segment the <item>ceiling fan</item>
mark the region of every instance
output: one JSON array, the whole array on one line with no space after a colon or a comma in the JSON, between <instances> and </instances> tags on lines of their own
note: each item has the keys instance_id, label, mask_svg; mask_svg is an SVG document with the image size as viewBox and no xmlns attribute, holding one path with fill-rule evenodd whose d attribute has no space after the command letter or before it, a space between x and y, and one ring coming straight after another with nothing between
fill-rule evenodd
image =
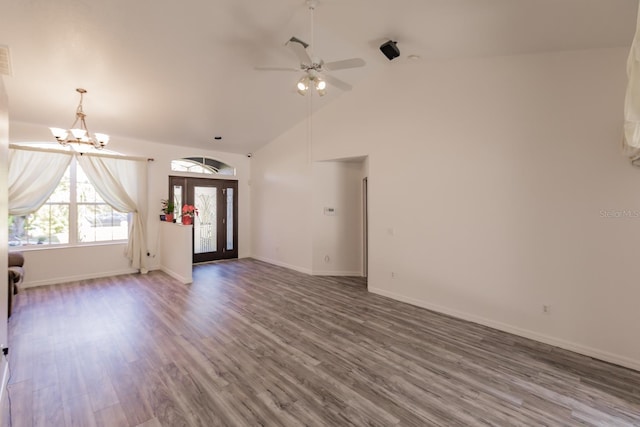
<instances>
[{"instance_id":1,"label":"ceiling fan","mask_svg":"<svg viewBox=\"0 0 640 427\"><path fill-rule=\"evenodd\" d=\"M346 69L362 67L366 64L364 60L360 58L353 58L329 62L325 63L321 58L314 56L307 51L310 45L296 37L292 37L284 44L290 47L300 62L299 68L285 67L256 67L257 70L264 71L293 71L298 72L302 71L305 75L296 83L297 90L300 95L305 95L312 86L320 96L325 95L327 83L343 90L348 90L353 89L351 85L327 73L329 72ZM311 34L311 41L313 46L314 28L314 11L317 5L317 0L306 0L306 4L310 12Z\"/></svg>"}]
</instances>

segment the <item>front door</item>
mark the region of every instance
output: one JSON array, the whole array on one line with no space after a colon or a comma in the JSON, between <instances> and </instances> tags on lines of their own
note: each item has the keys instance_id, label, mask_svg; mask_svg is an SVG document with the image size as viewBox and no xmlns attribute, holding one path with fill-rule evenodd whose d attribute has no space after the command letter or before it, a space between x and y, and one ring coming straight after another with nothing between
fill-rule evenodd
<instances>
[{"instance_id":1,"label":"front door","mask_svg":"<svg viewBox=\"0 0 640 427\"><path fill-rule=\"evenodd\" d=\"M170 176L170 197L174 200L178 217L181 215L181 207L185 204L194 205L199 213L193 220L193 262L198 263L238 257L237 240L237 202L238 198L237 181L213 179L180 177Z\"/></svg>"}]
</instances>

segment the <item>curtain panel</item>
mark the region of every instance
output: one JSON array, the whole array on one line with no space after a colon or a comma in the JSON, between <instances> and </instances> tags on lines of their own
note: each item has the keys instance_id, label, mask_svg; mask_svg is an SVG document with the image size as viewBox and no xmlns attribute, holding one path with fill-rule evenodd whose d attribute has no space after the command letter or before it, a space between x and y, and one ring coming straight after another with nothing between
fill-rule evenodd
<instances>
[{"instance_id":1,"label":"curtain panel","mask_svg":"<svg viewBox=\"0 0 640 427\"><path fill-rule=\"evenodd\" d=\"M631 160L635 166L640 166L640 10L638 11L636 30L627 62L627 73L628 79L624 110L624 132L623 151Z\"/></svg>"},{"instance_id":2,"label":"curtain panel","mask_svg":"<svg viewBox=\"0 0 640 427\"><path fill-rule=\"evenodd\" d=\"M8 210L10 215L21 216L37 211L47 200L55 190L71 161L73 153L45 151L37 151L9 148L8 182Z\"/></svg>"},{"instance_id":3,"label":"curtain panel","mask_svg":"<svg viewBox=\"0 0 640 427\"><path fill-rule=\"evenodd\" d=\"M9 189L9 215L25 215L37 211L49 198L57 186L74 156L97 191L107 204L118 211L130 213L132 218L129 224L129 238L125 254L133 268L139 269L143 273L148 273L146 224L147 216L147 161L56 151L33 148L11 147L9 153L8 185Z\"/></svg>"},{"instance_id":4,"label":"curtain panel","mask_svg":"<svg viewBox=\"0 0 640 427\"><path fill-rule=\"evenodd\" d=\"M78 162L100 196L111 206L118 211L130 213L132 218L129 224L129 236L126 254L133 268L139 269L143 274L148 272L146 236L147 178L147 161L121 159L83 154L77 156Z\"/></svg>"}]
</instances>

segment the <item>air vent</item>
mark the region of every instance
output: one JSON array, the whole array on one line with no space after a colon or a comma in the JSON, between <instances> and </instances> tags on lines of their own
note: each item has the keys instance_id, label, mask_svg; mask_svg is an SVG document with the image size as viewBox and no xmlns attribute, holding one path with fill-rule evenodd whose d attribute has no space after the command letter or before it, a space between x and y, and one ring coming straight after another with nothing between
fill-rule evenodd
<instances>
[{"instance_id":1,"label":"air vent","mask_svg":"<svg viewBox=\"0 0 640 427\"><path fill-rule=\"evenodd\" d=\"M8 46L0 46L0 75L12 76L11 68L10 53Z\"/></svg>"}]
</instances>

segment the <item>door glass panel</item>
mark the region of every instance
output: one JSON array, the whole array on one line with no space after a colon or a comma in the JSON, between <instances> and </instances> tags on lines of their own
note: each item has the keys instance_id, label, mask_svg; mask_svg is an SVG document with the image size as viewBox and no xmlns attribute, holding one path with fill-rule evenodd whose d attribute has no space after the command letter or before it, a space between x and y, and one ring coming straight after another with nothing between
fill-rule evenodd
<instances>
[{"instance_id":1,"label":"door glass panel","mask_svg":"<svg viewBox=\"0 0 640 427\"><path fill-rule=\"evenodd\" d=\"M226 191L226 248L228 250L233 250L234 248L233 244L234 238L233 229L234 231L234 225L233 220L234 216L234 212L233 210L234 206L233 202L234 198L234 188L227 188Z\"/></svg>"},{"instance_id":2,"label":"door glass panel","mask_svg":"<svg viewBox=\"0 0 640 427\"><path fill-rule=\"evenodd\" d=\"M216 210L217 202L216 197L217 187L201 187L195 186L194 193L195 205L199 213L198 218L194 223L194 253L197 254L217 251L217 233L216 224L217 214Z\"/></svg>"},{"instance_id":3,"label":"door glass panel","mask_svg":"<svg viewBox=\"0 0 640 427\"><path fill-rule=\"evenodd\" d=\"M180 217L182 212L183 201L182 186L180 185L174 185L173 188L174 201L175 209L175 213L176 211Z\"/></svg>"}]
</instances>

